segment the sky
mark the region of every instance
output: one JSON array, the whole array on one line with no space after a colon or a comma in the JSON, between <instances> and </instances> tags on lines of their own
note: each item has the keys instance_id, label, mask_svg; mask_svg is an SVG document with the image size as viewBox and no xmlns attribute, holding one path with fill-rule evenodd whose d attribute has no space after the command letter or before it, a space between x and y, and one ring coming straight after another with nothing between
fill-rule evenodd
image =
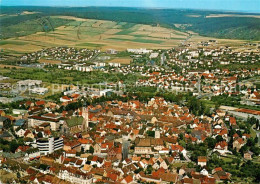
<instances>
[{"instance_id":1,"label":"sky","mask_svg":"<svg viewBox=\"0 0 260 184\"><path fill-rule=\"evenodd\" d=\"M0 0L1 6L72 6L76 7L83 6L100 6L123 7L133 7L154 8L183 8L192 9L215 10L220 10L242 12L249 12L260 13L260 0Z\"/></svg>"}]
</instances>

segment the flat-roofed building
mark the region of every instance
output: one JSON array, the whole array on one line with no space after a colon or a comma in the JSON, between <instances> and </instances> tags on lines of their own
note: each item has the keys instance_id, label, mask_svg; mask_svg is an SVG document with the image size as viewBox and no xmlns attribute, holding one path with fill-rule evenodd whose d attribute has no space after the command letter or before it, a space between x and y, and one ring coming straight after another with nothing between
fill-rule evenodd
<instances>
[{"instance_id":1,"label":"flat-roofed building","mask_svg":"<svg viewBox=\"0 0 260 184\"><path fill-rule=\"evenodd\" d=\"M34 115L29 117L28 120L28 125L29 127L33 127L41 125L41 124L46 122L50 123L51 130L56 131L58 130L61 124L63 124L63 121L61 116L59 115L57 115L50 113L46 114L45 114L41 116Z\"/></svg>"},{"instance_id":2,"label":"flat-roofed building","mask_svg":"<svg viewBox=\"0 0 260 184\"><path fill-rule=\"evenodd\" d=\"M53 153L53 152L62 148L63 148L64 144L63 142L63 138L59 137L53 138L55 137L51 137L49 138L38 139L37 142L37 148L39 149L40 153L45 155Z\"/></svg>"}]
</instances>

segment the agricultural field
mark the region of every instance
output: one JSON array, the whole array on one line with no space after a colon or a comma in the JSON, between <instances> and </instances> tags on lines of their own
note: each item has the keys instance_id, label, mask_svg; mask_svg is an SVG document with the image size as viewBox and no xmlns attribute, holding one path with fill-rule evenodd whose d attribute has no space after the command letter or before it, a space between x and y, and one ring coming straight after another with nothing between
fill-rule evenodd
<instances>
[{"instance_id":1,"label":"agricultural field","mask_svg":"<svg viewBox=\"0 0 260 184\"><path fill-rule=\"evenodd\" d=\"M108 62L117 63L126 64L130 64L132 60L133 59L127 58L116 58L111 60Z\"/></svg>"},{"instance_id":2,"label":"agricultural field","mask_svg":"<svg viewBox=\"0 0 260 184\"><path fill-rule=\"evenodd\" d=\"M10 65L0 64L0 68L24 68L19 66L14 66Z\"/></svg>"},{"instance_id":3,"label":"agricultural field","mask_svg":"<svg viewBox=\"0 0 260 184\"><path fill-rule=\"evenodd\" d=\"M94 48L104 50L111 48L119 50L124 50L128 48L138 48L142 47L147 48L170 48L177 45L182 41L185 40L188 34L177 31L176 30L159 27L155 27L148 25L121 22L119 23L112 21L97 20L63 16L55 16L50 20L56 21L60 21L60 19L71 20L67 24L57 27L54 31L44 32L39 32L23 36L8 39L0 41L0 46L3 52L18 54L40 50L40 49L46 47L65 46L73 46L85 48Z\"/></svg>"},{"instance_id":4,"label":"agricultural field","mask_svg":"<svg viewBox=\"0 0 260 184\"><path fill-rule=\"evenodd\" d=\"M13 29L18 30L20 26L25 27L25 31L29 31L28 35L24 33L24 36L13 37L8 39L2 40L0 42L1 53L16 55L20 55L25 53L37 51L43 48L61 46L85 48L105 50L109 49L124 50L128 48L139 48L162 49L166 49L171 48L185 42L188 37L190 42L208 40L212 38L199 36L198 34L192 33L187 33L164 27L132 23L101 20L79 18L70 16L53 16L48 19L51 25L56 25L55 29L43 32L40 27L37 29L35 20L26 21L26 22L15 25ZM39 30L35 33L30 34L31 31L29 26L32 22L34 29ZM232 44L232 40L226 40L217 40L220 42ZM233 43L243 43L237 40ZM193 35L190 38L189 35Z\"/></svg>"},{"instance_id":5,"label":"agricultural field","mask_svg":"<svg viewBox=\"0 0 260 184\"><path fill-rule=\"evenodd\" d=\"M243 15L229 14L211 14L207 16L206 17L206 18L210 18L223 17L249 17L256 18L260 18L260 16L258 15Z\"/></svg>"}]
</instances>

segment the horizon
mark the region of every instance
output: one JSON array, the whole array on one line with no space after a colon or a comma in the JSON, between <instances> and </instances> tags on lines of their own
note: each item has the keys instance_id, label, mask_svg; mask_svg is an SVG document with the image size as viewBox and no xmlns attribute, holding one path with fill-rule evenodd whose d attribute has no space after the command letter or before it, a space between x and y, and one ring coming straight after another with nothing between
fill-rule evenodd
<instances>
[{"instance_id":1,"label":"horizon","mask_svg":"<svg viewBox=\"0 0 260 184\"><path fill-rule=\"evenodd\" d=\"M24 5L2 5L1 7L38 7L55 8L92 8L117 8L142 9L146 9L157 10L155 9L162 10L188 10L205 11L209 11L223 13L235 13L250 14L255 15L253 14L259 15L260 13L260 12L254 12L238 10L234 10L216 9L209 9L191 8L178 8L160 7L139 7L115 6L48 6Z\"/></svg>"},{"instance_id":2,"label":"horizon","mask_svg":"<svg viewBox=\"0 0 260 184\"><path fill-rule=\"evenodd\" d=\"M103 7L134 8L157 9L188 9L195 10L214 11L235 12L240 13L238 12L245 13L260 13L259 0L229 0L228 2L224 0L196 0L198 1L190 0L174 0L176 1L168 0L145 0L140 2L139 0L132 0L128 1L122 0L114 0L104 1L98 0L94 2L91 2L83 0L78 0L74 1L68 0L57 0L53 1L51 0L47 0L43 2L40 0L33 0L35 1L27 0L18 0L14 1L8 0L0 0L1 6L5 6L12 7L10 6L25 7L34 7L32 6L39 7L69 7L73 8L78 7ZM131 4L131 6L128 5Z\"/></svg>"}]
</instances>

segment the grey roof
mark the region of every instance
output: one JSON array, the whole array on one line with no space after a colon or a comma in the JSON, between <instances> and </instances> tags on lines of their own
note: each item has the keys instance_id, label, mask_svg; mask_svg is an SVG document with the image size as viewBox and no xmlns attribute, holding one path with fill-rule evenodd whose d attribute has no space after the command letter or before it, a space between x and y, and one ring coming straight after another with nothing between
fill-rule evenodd
<instances>
[{"instance_id":1,"label":"grey roof","mask_svg":"<svg viewBox=\"0 0 260 184\"><path fill-rule=\"evenodd\" d=\"M26 120L24 119L21 119L17 120L14 124L14 126L20 126L24 125Z\"/></svg>"},{"instance_id":2,"label":"grey roof","mask_svg":"<svg viewBox=\"0 0 260 184\"><path fill-rule=\"evenodd\" d=\"M7 118L2 116L0 116L0 122L3 122L7 120Z\"/></svg>"},{"instance_id":3,"label":"grey roof","mask_svg":"<svg viewBox=\"0 0 260 184\"><path fill-rule=\"evenodd\" d=\"M1 134L0 133L0 138L8 137L12 137L10 133L6 131L4 132Z\"/></svg>"}]
</instances>

